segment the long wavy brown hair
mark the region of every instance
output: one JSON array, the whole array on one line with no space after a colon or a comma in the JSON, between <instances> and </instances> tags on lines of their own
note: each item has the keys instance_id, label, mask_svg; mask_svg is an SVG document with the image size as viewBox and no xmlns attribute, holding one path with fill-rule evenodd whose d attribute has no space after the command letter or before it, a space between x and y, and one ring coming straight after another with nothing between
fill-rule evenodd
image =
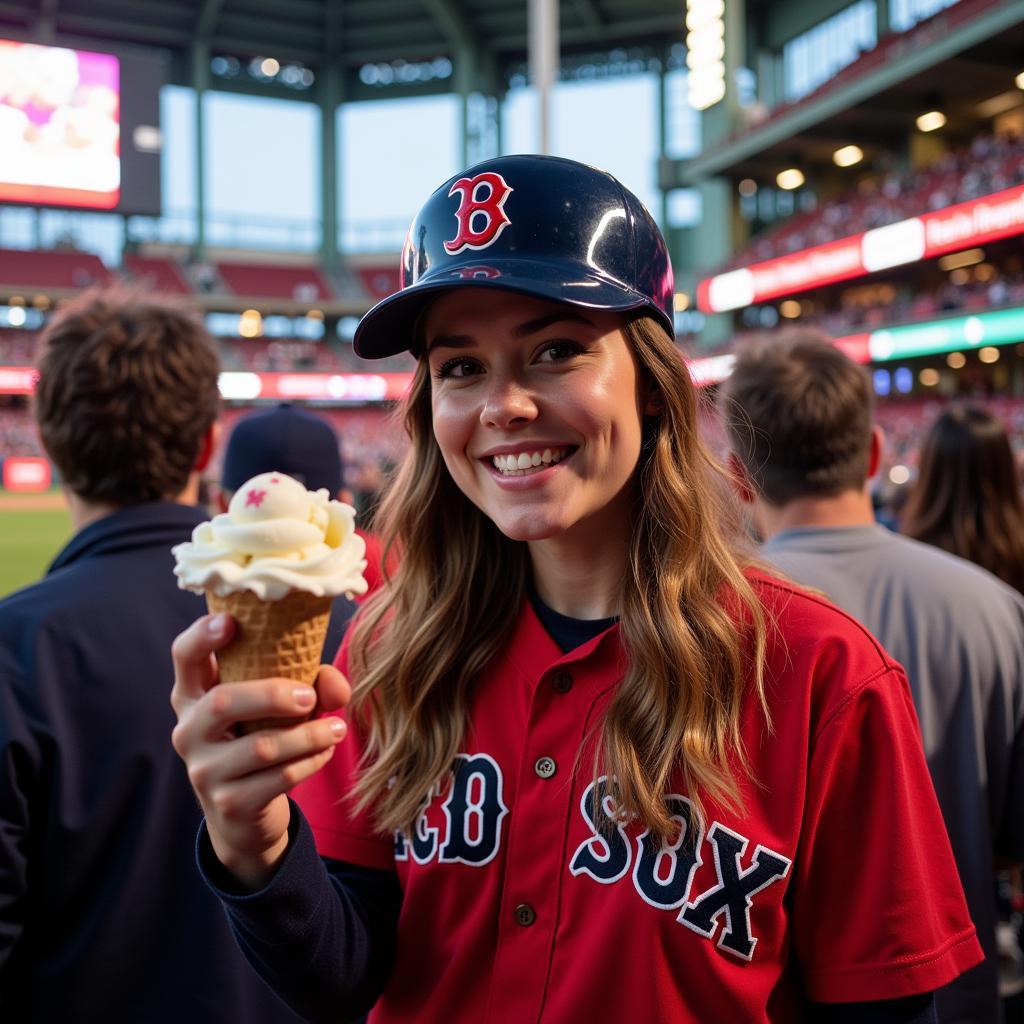
<instances>
[{"instance_id":1,"label":"long wavy brown hair","mask_svg":"<svg viewBox=\"0 0 1024 1024\"><path fill-rule=\"evenodd\" d=\"M665 796L678 769L698 809L702 794L736 807L741 804L736 768L748 769L740 733L741 708L750 695L759 700L768 718L763 672L766 626L764 610L745 574L739 528L723 470L698 435L698 396L677 349L656 320L641 316L623 327L641 368L660 393L662 412L644 424L645 436L635 476L629 564L622 585L619 622L628 667L601 723L596 769L609 775L619 818L637 820L664 840L674 832ZM365 607L353 632L348 669L355 689L351 709L366 737L363 770L355 791L358 807L373 806L380 829L410 832L432 786L445 780L465 738L468 695L476 678L510 635L526 590L530 566L527 544L508 539L459 490L448 473L432 433L429 369L422 358L403 411L411 447L379 508L376 526L400 556L392 579Z\"/></svg>"},{"instance_id":2,"label":"long wavy brown hair","mask_svg":"<svg viewBox=\"0 0 1024 1024\"><path fill-rule=\"evenodd\" d=\"M955 406L937 417L922 446L918 477L906 504L901 532L979 564L1024 594L1024 498L1007 432L998 418L984 409L972 406Z\"/></svg>"}]
</instances>

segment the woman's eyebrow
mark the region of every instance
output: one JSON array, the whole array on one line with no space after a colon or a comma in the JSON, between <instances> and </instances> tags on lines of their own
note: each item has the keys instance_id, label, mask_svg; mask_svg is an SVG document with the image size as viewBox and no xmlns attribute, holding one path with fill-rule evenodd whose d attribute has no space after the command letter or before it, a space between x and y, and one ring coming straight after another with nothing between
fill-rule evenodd
<instances>
[{"instance_id":1,"label":"woman's eyebrow","mask_svg":"<svg viewBox=\"0 0 1024 1024\"><path fill-rule=\"evenodd\" d=\"M589 327L595 326L591 320L581 314L570 311L557 311L526 322L513 329L512 336L516 338L523 338L539 332L552 325L560 322L579 323ZM439 335L428 343L427 348L428 352L440 347L447 348L460 349L470 347L474 344L473 338L467 335Z\"/></svg>"},{"instance_id":2,"label":"woman's eyebrow","mask_svg":"<svg viewBox=\"0 0 1024 1024\"><path fill-rule=\"evenodd\" d=\"M425 351L430 352L437 348L447 348L460 349L471 347L474 343L473 339L467 335L440 335L429 341Z\"/></svg>"},{"instance_id":3,"label":"woman's eyebrow","mask_svg":"<svg viewBox=\"0 0 1024 1024\"><path fill-rule=\"evenodd\" d=\"M515 328L512 333L514 337L521 338L534 334L558 322L565 322L580 323L590 327L595 326L591 320L581 314L566 310L551 313L527 322Z\"/></svg>"}]
</instances>

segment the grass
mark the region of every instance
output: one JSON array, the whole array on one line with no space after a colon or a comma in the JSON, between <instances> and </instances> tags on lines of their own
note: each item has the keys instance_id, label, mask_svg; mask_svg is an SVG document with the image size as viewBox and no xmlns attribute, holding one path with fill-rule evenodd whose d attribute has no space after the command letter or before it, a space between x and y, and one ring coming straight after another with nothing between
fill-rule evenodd
<instances>
[{"instance_id":1,"label":"grass","mask_svg":"<svg viewBox=\"0 0 1024 1024\"><path fill-rule=\"evenodd\" d=\"M65 507L39 507L39 499L31 500L26 496L24 503L11 501L0 509L0 597L41 578L50 562L70 537L72 532L69 514Z\"/></svg>"}]
</instances>

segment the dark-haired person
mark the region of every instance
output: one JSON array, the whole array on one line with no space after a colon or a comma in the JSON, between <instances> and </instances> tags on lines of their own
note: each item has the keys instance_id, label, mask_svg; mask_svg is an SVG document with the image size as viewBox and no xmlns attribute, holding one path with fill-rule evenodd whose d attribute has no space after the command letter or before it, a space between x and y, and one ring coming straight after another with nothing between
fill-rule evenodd
<instances>
[{"instance_id":1,"label":"dark-haired person","mask_svg":"<svg viewBox=\"0 0 1024 1024\"><path fill-rule=\"evenodd\" d=\"M174 719L166 698L172 675L166 647L175 634L204 609L202 600L177 588L170 551L205 517L195 506L199 477L212 449L219 402L217 353L197 316L175 305L133 292L89 292L59 312L42 334L34 410L43 444L60 475L76 532L41 580L0 602L0 1020L8 1022L103 1021L154 1024L221 1024L233 1020L262 1024L296 1020L237 953L219 904L197 880L189 864L199 815L188 780L166 737Z\"/></svg>"},{"instance_id":2,"label":"dark-haired person","mask_svg":"<svg viewBox=\"0 0 1024 1024\"><path fill-rule=\"evenodd\" d=\"M875 522L868 484L879 464L883 435L872 424L872 394L867 374L824 338L809 332L793 332L742 348L718 397L731 447L732 468L764 541L762 554L792 578L819 589L870 629L906 670L914 696L929 765L974 922L987 960L935 994L940 1021L967 1024L1000 1021L995 946L995 859L1024 860L1024 600L996 578L968 562L893 533ZM926 885L920 899L929 900L931 888Z\"/></svg>"},{"instance_id":3,"label":"dark-haired person","mask_svg":"<svg viewBox=\"0 0 1024 1024\"><path fill-rule=\"evenodd\" d=\"M867 632L827 602L755 569L739 535L723 472L697 435L698 399L672 334L673 276L663 236L638 199L607 173L572 161L535 155L492 158L445 183L428 198L408 234L400 291L365 315L353 339L357 354L374 359L411 348L419 359L404 411L412 445L379 508L384 538L398 538L401 556L391 580L359 611L338 661L353 684L346 721L332 714L300 722L313 708L278 678L218 686L212 653L231 638L230 616L203 617L175 641L175 746L187 762L206 816L199 863L224 900L244 948L280 992L315 1021L345 1022L372 1004L372 1024L568 1024L645 1021L668 1024L934 1021L932 991L981 959L928 773L905 677ZM348 704L349 683L327 666L317 680L322 709ZM269 713L296 716L296 724L236 737L233 726Z\"/></svg>"},{"instance_id":4,"label":"dark-haired person","mask_svg":"<svg viewBox=\"0 0 1024 1024\"><path fill-rule=\"evenodd\" d=\"M902 533L978 564L1024 594L1024 499L1007 431L998 417L978 406L955 406L940 414L930 429L921 448L917 478L911 488L903 520Z\"/></svg>"}]
</instances>

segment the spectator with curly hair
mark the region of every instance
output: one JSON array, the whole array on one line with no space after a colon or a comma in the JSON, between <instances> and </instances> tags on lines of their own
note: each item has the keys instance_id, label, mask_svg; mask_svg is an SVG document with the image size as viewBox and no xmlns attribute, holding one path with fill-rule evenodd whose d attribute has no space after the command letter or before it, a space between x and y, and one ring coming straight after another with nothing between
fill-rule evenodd
<instances>
[{"instance_id":1,"label":"spectator with curly hair","mask_svg":"<svg viewBox=\"0 0 1024 1024\"><path fill-rule=\"evenodd\" d=\"M176 588L171 547L184 540L206 515L195 506L200 474L213 448L219 404L217 355L198 316L165 300L116 290L86 293L55 316L41 338L34 411L42 441L60 475L76 532L41 580L0 602L0 1019L23 1022L70 1020L271 1024L295 1021L237 953L218 901L206 891L190 861L200 815L186 776L169 743L171 667L166 651L176 633L203 611L202 600Z\"/></svg>"}]
</instances>

